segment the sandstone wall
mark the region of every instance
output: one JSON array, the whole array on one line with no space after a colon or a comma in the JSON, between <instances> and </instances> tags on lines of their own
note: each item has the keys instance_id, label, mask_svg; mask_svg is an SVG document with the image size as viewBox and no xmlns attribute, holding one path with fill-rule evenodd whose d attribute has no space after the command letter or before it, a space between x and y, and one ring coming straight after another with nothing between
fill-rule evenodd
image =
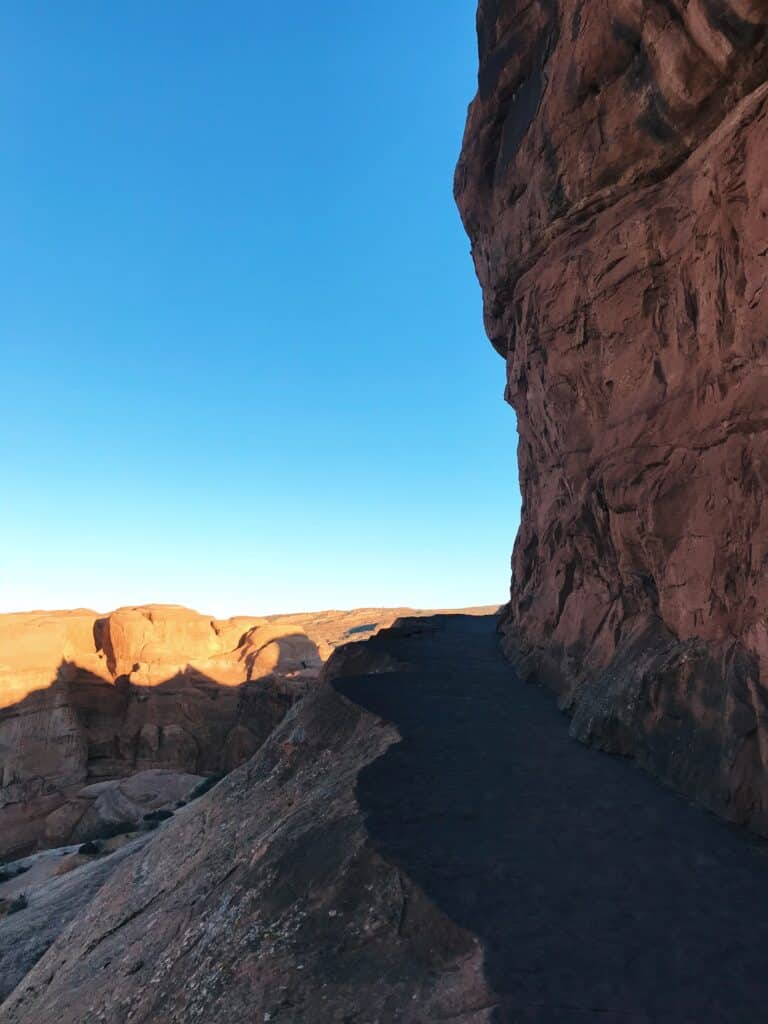
<instances>
[{"instance_id":1,"label":"sandstone wall","mask_svg":"<svg viewBox=\"0 0 768 1024\"><path fill-rule=\"evenodd\" d=\"M173 605L121 609L103 618L90 611L0 616L0 857L73 839L85 814L93 812L87 788L101 781L152 770L197 774L227 772L253 755L323 664L313 641L299 628L252 617L219 621Z\"/></svg>"},{"instance_id":2,"label":"sandstone wall","mask_svg":"<svg viewBox=\"0 0 768 1024\"><path fill-rule=\"evenodd\" d=\"M573 734L613 751L635 755L651 770L719 811L768 832L766 673L768 669L768 514L764 500L768 483L768 61L766 0L533 0L481 0L478 15L480 62L478 96L471 104L455 189L484 294L485 328L507 365L507 398L518 415L522 521L514 552L511 597L502 625L506 648L523 669L555 687L573 716Z\"/></svg>"}]
</instances>

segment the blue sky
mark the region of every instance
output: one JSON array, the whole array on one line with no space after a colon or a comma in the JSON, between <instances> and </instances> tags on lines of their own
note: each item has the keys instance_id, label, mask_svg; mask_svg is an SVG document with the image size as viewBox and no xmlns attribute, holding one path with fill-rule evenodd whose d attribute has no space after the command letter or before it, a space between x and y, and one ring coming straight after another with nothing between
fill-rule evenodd
<instances>
[{"instance_id":1,"label":"blue sky","mask_svg":"<svg viewBox=\"0 0 768 1024\"><path fill-rule=\"evenodd\" d=\"M451 192L452 174L476 74L474 2L459 0L271 4L252 0L134 0L129 4L6 1L0 9L2 118L0 290L3 401L0 409L4 494L0 509L0 609L88 606L100 609L147 601L181 602L218 615L369 605L453 606L505 601L519 508L514 413L502 402L504 366L483 335L479 290Z\"/></svg>"}]
</instances>

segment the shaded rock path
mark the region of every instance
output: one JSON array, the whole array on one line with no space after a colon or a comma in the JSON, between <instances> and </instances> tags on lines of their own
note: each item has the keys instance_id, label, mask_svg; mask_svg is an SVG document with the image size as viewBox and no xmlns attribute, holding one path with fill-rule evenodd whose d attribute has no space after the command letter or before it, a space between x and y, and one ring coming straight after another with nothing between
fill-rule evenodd
<instances>
[{"instance_id":1,"label":"shaded rock path","mask_svg":"<svg viewBox=\"0 0 768 1024\"><path fill-rule=\"evenodd\" d=\"M357 788L370 836L381 853L415 880L450 918L479 937L485 949L485 972L499 999L494 1021L545 1024L711 1024L757 1024L768 1017L768 849L765 844L707 814L642 774L633 762L596 753L572 741L550 694L519 682L499 651L494 617L436 616L389 632L369 642L408 666L403 671L336 679L332 685L344 696L396 725L403 739L360 773Z\"/></svg>"}]
</instances>

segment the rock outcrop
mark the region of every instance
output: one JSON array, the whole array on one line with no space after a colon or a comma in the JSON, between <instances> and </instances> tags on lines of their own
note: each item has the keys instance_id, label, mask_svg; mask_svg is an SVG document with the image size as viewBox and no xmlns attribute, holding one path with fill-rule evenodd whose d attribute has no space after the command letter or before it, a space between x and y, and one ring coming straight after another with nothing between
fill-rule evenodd
<instances>
[{"instance_id":1,"label":"rock outcrop","mask_svg":"<svg viewBox=\"0 0 768 1024\"><path fill-rule=\"evenodd\" d=\"M63 845L135 823L140 812L172 807L201 775L222 775L247 760L260 746L296 700L317 680L324 662L339 645L363 639L392 624L405 609L376 608L216 620L179 606L147 606L123 608L104 616L87 610L0 615L0 860L39 848ZM140 778L129 786L119 781L138 773Z\"/></svg>"},{"instance_id":2,"label":"rock outcrop","mask_svg":"<svg viewBox=\"0 0 768 1024\"><path fill-rule=\"evenodd\" d=\"M483 291L486 332L507 363L507 398L517 412L523 517L514 550L511 598L502 626L507 650L522 667L555 687L573 717L573 734L612 751L635 755L647 768L722 813L768 832L767 713L768 631L768 368L766 258L768 251L768 4L763 0L533 0L480 0L478 17L480 64L478 95L471 105L455 188Z\"/></svg>"},{"instance_id":3,"label":"rock outcrop","mask_svg":"<svg viewBox=\"0 0 768 1024\"><path fill-rule=\"evenodd\" d=\"M0 1007L1 1024L255 1024L386 1024L449 1021L455 1024L673 1024L743 1024L763 1020L768 996L768 906L764 846L652 781L625 758L605 758L570 740L550 696L537 687L509 686L513 671L499 650L495 617L447 615L403 622L366 643L333 655L320 684L292 709L254 757L146 836L53 879L27 874L9 884L28 885L26 906L0 921L0 988L24 973ZM84 906L62 931L57 914L68 915L79 874ZM41 951L34 929L53 945Z\"/></svg>"},{"instance_id":4,"label":"rock outcrop","mask_svg":"<svg viewBox=\"0 0 768 1024\"><path fill-rule=\"evenodd\" d=\"M181 607L150 606L122 609L103 617L87 611L0 616L0 857L18 855L40 846L60 845L98 834L123 809L126 822L131 822L130 803L119 791L97 792L96 785L137 773L154 780L150 788L176 801L190 776L228 772L252 755L320 671L322 661L312 640L297 626L257 618L211 619Z\"/></svg>"},{"instance_id":5,"label":"rock outcrop","mask_svg":"<svg viewBox=\"0 0 768 1024\"><path fill-rule=\"evenodd\" d=\"M0 1006L2 1024L53 1022L79 1024L84 1020L165 1024L223 1021L289 1021L316 1024L347 1020L420 1022L432 1018L476 1024L489 1019L483 1008L493 1004L482 971L482 951L476 939L445 916L409 877L379 854L369 838L357 792L358 773L398 740L398 729L337 693L330 685L322 685L294 707L258 753L199 800L182 808L147 845L132 848L90 903Z\"/></svg>"},{"instance_id":6,"label":"rock outcrop","mask_svg":"<svg viewBox=\"0 0 768 1024\"><path fill-rule=\"evenodd\" d=\"M0 1003L7 997L65 929L80 915L99 889L122 862L137 853L155 834L144 831L132 836L120 837L110 842L100 843L95 855L80 854L77 847L51 849L10 865L0 871ZM12 876L6 882L1 879L8 875Z\"/></svg>"}]
</instances>

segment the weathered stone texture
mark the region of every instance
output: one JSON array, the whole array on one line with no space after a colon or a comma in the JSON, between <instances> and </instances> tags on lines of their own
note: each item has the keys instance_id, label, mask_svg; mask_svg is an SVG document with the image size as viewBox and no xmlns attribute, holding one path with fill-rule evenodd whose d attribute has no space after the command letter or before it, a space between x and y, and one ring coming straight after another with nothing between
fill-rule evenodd
<instances>
[{"instance_id":1,"label":"weathered stone texture","mask_svg":"<svg viewBox=\"0 0 768 1024\"><path fill-rule=\"evenodd\" d=\"M480 0L480 90L470 109L455 187L484 295L485 328L507 365L507 397L518 417L522 518L514 552L511 599L502 624L507 650L520 664L556 688L573 716L573 734L611 750L633 754L654 772L728 816L768 831L766 676L768 669L768 505L768 261L768 4L762 0L560 0Z\"/></svg>"}]
</instances>

